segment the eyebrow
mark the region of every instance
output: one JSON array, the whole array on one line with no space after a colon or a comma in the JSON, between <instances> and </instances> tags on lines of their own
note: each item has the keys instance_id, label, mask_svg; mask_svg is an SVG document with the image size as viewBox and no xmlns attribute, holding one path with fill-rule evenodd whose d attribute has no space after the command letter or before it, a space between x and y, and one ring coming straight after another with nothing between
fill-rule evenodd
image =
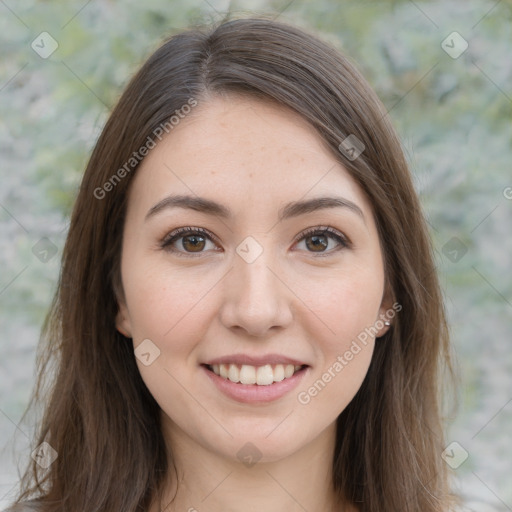
<instances>
[{"instance_id":1,"label":"eyebrow","mask_svg":"<svg viewBox=\"0 0 512 512\"><path fill-rule=\"evenodd\" d=\"M192 210L226 219L232 218L233 214L229 208L212 200L197 196L181 195L171 195L161 200L150 209L146 215L145 221L166 209L173 208L180 208ZM355 213L366 223L364 214L360 207L353 202L345 198L339 197L319 197L308 200L298 201L289 203L279 210L278 221L281 221L323 209L340 208L345 208Z\"/></svg>"}]
</instances>

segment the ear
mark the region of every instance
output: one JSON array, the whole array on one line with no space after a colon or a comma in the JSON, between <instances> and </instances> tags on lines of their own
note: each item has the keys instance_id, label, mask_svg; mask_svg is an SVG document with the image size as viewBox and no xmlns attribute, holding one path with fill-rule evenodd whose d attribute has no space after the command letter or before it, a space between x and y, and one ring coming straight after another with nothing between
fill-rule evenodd
<instances>
[{"instance_id":1,"label":"ear","mask_svg":"<svg viewBox=\"0 0 512 512\"><path fill-rule=\"evenodd\" d=\"M127 338L132 338L132 333L130 316L126 305L126 301L119 268L115 269L112 285L113 293L118 305L118 310L115 321L116 329Z\"/></svg>"},{"instance_id":2,"label":"ear","mask_svg":"<svg viewBox=\"0 0 512 512\"><path fill-rule=\"evenodd\" d=\"M131 322L127 307L124 301L119 301L119 310L116 316L116 320L115 322L117 330L127 338L132 338Z\"/></svg>"},{"instance_id":3,"label":"ear","mask_svg":"<svg viewBox=\"0 0 512 512\"><path fill-rule=\"evenodd\" d=\"M379 311L378 317L376 321L376 326L380 327L376 335L376 338L379 338L386 334L393 324L394 319L397 313L397 312L401 310L401 305L394 301L391 291L386 283L385 290Z\"/></svg>"}]
</instances>

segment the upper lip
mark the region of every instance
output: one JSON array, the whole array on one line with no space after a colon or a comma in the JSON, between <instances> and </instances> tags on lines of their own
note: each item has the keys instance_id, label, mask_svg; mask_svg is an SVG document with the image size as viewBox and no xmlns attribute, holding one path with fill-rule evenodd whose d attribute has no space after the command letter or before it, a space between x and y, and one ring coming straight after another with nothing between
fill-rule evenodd
<instances>
[{"instance_id":1,"label":"upper lip","mask_svg":"<svg viewBox=\"0 0 512 512\"><path fill-rule=\"evenodd\" d=\"M215 364L233 364L242 365L261 366L269 364L271 365L282 364L292 364L295 366L307 365L303 361L278 354L269 354L262 356L252 356L244 354L233 354L226 356L218 357L207 361L204 364L211 366Z\"/></svg>"}]
</instances>

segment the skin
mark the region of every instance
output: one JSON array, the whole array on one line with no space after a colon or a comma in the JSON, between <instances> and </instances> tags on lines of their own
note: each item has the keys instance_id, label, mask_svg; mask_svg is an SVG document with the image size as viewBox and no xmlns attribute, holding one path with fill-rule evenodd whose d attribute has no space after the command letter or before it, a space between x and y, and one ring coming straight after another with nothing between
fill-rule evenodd
<instances>
[{"instance_id":1,"label":"skin","mask_svg":"<svg viewBox=\"0 0 512 512\"><path fill-rule=\"evenodd\" d=\"M164 435L181 479L175 501L165 510L252 511L297 511L356 510L347 505L339 509L331 483L331 463L334 447L336 418L354 397L367 372L376 340L372 339L308 404L298 403L298 392L307 391L349 348L354 339L392 306L384 292L384 271L382 254L371 206L362 190L326 147L319 135L297 113L260 100L236 97L214 97L204 101L160 142L143 161L131 186L123 238L121 271L124 294L116 321L117 329L132 340L135 348L148 338L161 353L148 367L136 359L141 376L161 408ZM237 353L260 355L275 353L299 359L310 366L297 387L276 401L264 404L242 404L224 395L212 384L201 364L214 358ZM169 194L196 195L217 201L233 211L231 220L184 208L166 208L145 220L147 212ZM278 222L278 211L288 202L335 195L348 199L360 207L365 220L348 208L326 208ZM173 241L177 254L161 248L161 239L179 227L205 228L219 240L205 238L197 253L187 237ZM321 239L330 245L321 252L310 236L294 241L305 229L331 225L351 242L347 248L331 237ZM237 254L236 247L250 235L264 250L251 264ZM255 465L246 468L236 454L250 441L262 455ZM169 502L176 488L169 482L167 497ZM166 504L153 504L152 511L162 510ZM386 326L377 333L377 338L385 334Z\"/></svg>"}]
</instances>

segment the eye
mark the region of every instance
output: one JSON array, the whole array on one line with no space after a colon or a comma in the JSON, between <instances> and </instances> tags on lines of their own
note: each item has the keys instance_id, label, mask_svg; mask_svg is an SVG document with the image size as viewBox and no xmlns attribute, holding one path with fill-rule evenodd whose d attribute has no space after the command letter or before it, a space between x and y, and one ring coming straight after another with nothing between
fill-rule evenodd
<instances>
[{"instance_id":1,"label":"eye","mask_svg":"<svg viewBox=\"0 0 512 512\"><path fill-rule=\"evenodd\" d=\"M311 228L300 234L295 240L299 242L304 242L308 252L316 253L322 256L350 247L350 242L344 235L335 229L328 226L324 227L317 227ZM335 246L333 250L331 242L335 241Z\"/></svg>"},{"instance_id":2,"label":"eye","mask_svg":"<svg viewBox=\"0 0 512 512\"><path fill-rule=\"evenodd\" d=\"M179 255L191 255L204 253L209 242L213 245L213 240L217 239L212 233L202 228L182 227L184 228L179 228L166 235L161 242L161 247L167 251L175 253ZM214 245L213 250L217 250Z\"/></svg>"},{"instance_id":3,"label":"eye","mask_svg":"<svg viewBox=\"0 0 512 512\"><path fill-rule=\"evenodd\" d=\"M208 251L208 242L214 246L209 249L218 252L219 248L216 244L217 238L210 232L203 228L183 227L175 230L164 237L160 244L162 249L176 254L180 256L185 255L190 256L199 255ZM323 256L336 252L344 248L350 247L350 241L342 233L331 227L327 226L321 226L308 229L295 238L295 242L304 242L307 251Z\"/></svg>"}]
</instances>

